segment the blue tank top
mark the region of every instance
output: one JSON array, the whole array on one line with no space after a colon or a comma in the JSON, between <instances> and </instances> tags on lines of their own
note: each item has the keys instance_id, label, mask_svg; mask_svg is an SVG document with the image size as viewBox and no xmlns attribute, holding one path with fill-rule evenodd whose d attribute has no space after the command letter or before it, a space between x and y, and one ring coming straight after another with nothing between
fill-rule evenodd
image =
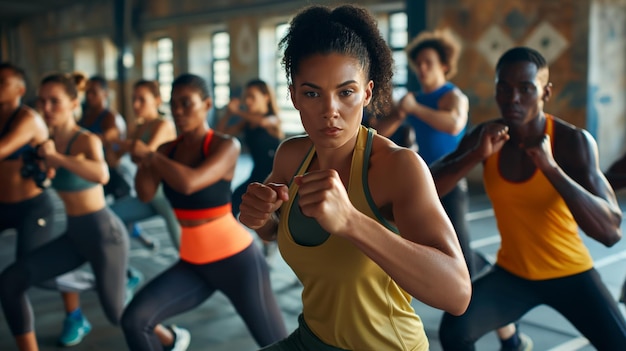
<instances>
[{"instance_id":1,"label":"blue tank top","mask_svg":"<svg viewBox=\"0 0 626 351\"><path fill-rule=\"evenodd\" d=\"M108 109L104 109L96 118L96 119L92 124L88 125L87 126L84 117L80 120L78 124L82 127L88 130L93 133L97 134L101 134L103 133L102 124L103 121L109 111Z\"/></svg>"},{"instance_id":2,"label":"blue tank top","mask_svg":"<svg viewBox=\"0 0 626 351\"><path fill-rule=\"evenodd\" d=\"M25 144L16 150L11 154L4 159L7 160L16 160L20 158L23 153L30 151L34 151L34 147L29 144ZM20 105L12 114L7 121L3 129L0 133L0 137L4 137L8 132L12 124L20 110L22 106Z\"/></svg>"},{"instance_id":3,"label":"blue tank top","mask_svg":"<svg viewBox=\"0 0 626 351\"><path fill-rule=\"evenodd\" d=\"M414 130L417 143L419 147L419 153L426 163L429 165L443 156L455 150L465 133L465 128L459 133L455 135L439 131L429 125L413 115L407 115L407 121ZM439 101L445 94L456 88L452 83L447 82L442 86L433 92L427 93L415 93L417 102L430 108L437 110Z\"/></svg>"},{"instance_id":4,"label":"blue tank top","mask_svg":"<svg viewBox=\"0 0 626 351\"><path fill-rule=\"evenodd\" d=\"M85 190L96 186L99 184L87 180L77 175L62 167L61 167L56 170L56 174L50 183L55 190L63 192L72 192ZM68 143L65 154L69 155L71 147L74 142L80 134L86 132L81 129L75 133Z\"/></svg>"},{"instance_id":5,"label":"blue tank top","mask_svg":"<svg viewBox=\"0 0 626 351\"><path fill-rule=\"evenodd\" d=\"M164 181L162 181L164 194L174 209L178 209L195 210L212 208L228 204L231 200L231 181L220 180L219 181L189 195L183 194L175 190ZM209 130L204 140L202 152L203 158L206 158L209 153L209 145L213 134L213 130ZM173 158L179 139L175 141L169 154L169 158Z\"/></svg>"}]
</instances>

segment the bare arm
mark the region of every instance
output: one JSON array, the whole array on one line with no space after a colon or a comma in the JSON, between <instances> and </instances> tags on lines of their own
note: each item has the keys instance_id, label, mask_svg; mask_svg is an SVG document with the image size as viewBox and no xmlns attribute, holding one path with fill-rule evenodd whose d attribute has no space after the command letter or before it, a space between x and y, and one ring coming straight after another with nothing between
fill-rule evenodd
<instances>
[{"instance_id":1,"label":"bare arm","mask_svg":"<svg viewBox=\"0 0 626 351\"><path fill-rule=\"evenodd\" d=\"M279 217L277 212L283 203L288 200L288 189L289 179L295 172L294 166L299 164L296 160L302 160L304 154L300 152L292 152L299 149L298 144L303 145L301 138L293 138L282 143L277 150L272 171L263 184L257 183L250 184L242 198L239 220L243 224L256 231L260 238L266 241L271 241L276 240L277 232L279 221Z\"/></svg>"},{"instance_id":2,"label":"bare arm","mask_svg":"<svg viewBox=\"0 0 626 351\"><path fill-rule=\"evenodd\" d=\"M160 176L165 181L175 190L183 194L188 195L204 188L226 177L229 173L233 171L240 151L240 144L234 137L220 141L216 146L214 151L196 167L191 167L178 162L159 152L151 152L147 161L150 165Z\"/></svg>"},{"instance_id":3,"label":"bare arm","mask_svg":"<svg viewBox=\"0 0 626 351\"><path fill-rule=\"evenodd\" d=\"M31 110L22 108L16 121L13 122L10 129L4 136L0 137L0 161L5 159L14 152L23 146L31 143L40 134L47 136L47 128L42 119ZM42 137L41 140L46 139Z\"/></svg>"},{"instance_id":4,"label":"bare arm","mask_svg":"<svg viewBox=\"0 0 626 351\"><path fill-rule=\"evenodd\" d=\"M505 125L495 122L489 122L478 126L463 138L456 150L431 165L430 168L438 193L440 197L445 195L453 189L460 180L464 177L478 164L482 162L492 154L498 151L509 138L508 129Z\"/></svg>"},{"instance_id":5,"label":"bare arm","mask_svg":"<svg viewBox=\"0 0 626 351\"><path fill-rule=\"evenodd\" d=\"M225 134L234 136L239 134L245 125L246 121L242 119L234 123L229 125L229 123L235 116L227 110L224 116L220 119L215 128L215 130Z\"/></svg>"},{"instance_id":6,"label":"bare arm","mask_svg":"<svg viewBox=\"0 0 626 351\"><path fill-rule=\"evenodd\" d=\"M390 137L400 126L406 117L406 113L397 106L394 106L392 110L388 115L384 116L380 119L372 121L372 127L376 129L378 134L382 135L386 137Z\"/></svg>"},{"instance_id":7,"label":"bare arm","mask_svg":"<svg viewBox=\"0 0 626 351\"><path fill-rule=\"evenodd\" d=\"M39 149L39 156L44 157L48 166L55 168L62 167L84 179L93 182L101 184L106 184L109 180L109 175L108 168L104 159L101 141L95 134L80 134L70 149L70 156L57 152L53 141L49 140L43 143Z\"/></svg>"},{"instance_id":8,"label":"bare arm","mask_svg":"<svg viewBox=\"0 0 626 351\"><path fill-rule=\"evenodd\" d=\"M147 144L148 148L152 150L157 150L159 146L163 144L176 138L176 131L174 126L172 122L165 120L161 120L156 127L152 134L150 139Z\"/></svg>"},{"instance_id":9,"label":"bare arm","mask_svg":"<svg viewBox=\"0 0 626 351\"><path fill-rule=\"evenodd\" d=\"M416 101L414 95L410 93L401 100L400 107L404 112L415 116L435 129L453 135L455 135L461 132L467 123L469 104L468 99L459 89L455 89L443 95L438 104L438 109L433 109L421 104Z\"/></svg>"},{"instance_id":10,"label":"bare arm","mask_svg":"<svg viewBox=\"0 0 626 351\"><path fill-rule=\"evenodd\" d=\"M152 200L156 192L161 181L158 171L153 168L149 162L141 162L141 159L138 163L138 168L135 177L135 188L138 198L143 202L148 202ZM158 148L156 152L162 153L166 150L170 150L170 143L168 143Z\"/></svg>"},{"instance_id":11,"label":"bare arm","mask_svg":"<svg viewBox=\"0 0 626 351\"><path fill-rule=\"evenodd\" d=\"M536 164L563 198L580 228L589 236L609 247L621 240L621 213L614 192L599 168L597 157L597 145L589 133L583 130L577 130L566 142L563 152L576 157L567 158L563 169L551 156L550 138L546 136L542 141L540 145L527 148L527 152Z\"/></svg>"}]
</instances>

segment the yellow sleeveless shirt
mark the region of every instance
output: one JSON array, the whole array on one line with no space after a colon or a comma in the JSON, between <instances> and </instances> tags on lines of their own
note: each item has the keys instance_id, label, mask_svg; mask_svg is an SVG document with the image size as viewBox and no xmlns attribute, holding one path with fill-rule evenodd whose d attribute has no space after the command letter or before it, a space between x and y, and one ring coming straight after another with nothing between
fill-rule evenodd
<instances>
[{"instance_id":1,"label":"yellow sleeveless shirt","mask_svg":"<svg viewBox=\"0 0 626 351\"><path fill-rule=\"evenodd\" d=\"M349 350L412 350L417 351L428 350L429 346L422 322L410 304L411 296L402 289L373 261L347 240L324 232L316 221L299 213L297 202L297 185L292 182L289 189L289 201L282 205L278 235L278 242L281 254L303 284L303 316L306 323L316 336L328 345ZM397 230L382 218L371 198L367 184L367 173L373 136L375 131L361 126L352 159L348 192L350 200L358 210L395 231ZM320 244L306 246L296 243L292 234L301 230L319 232L322 240ZM296 174L304 174L315 154L312 147Z\"/></svg>"},{"instance_id":2,"label":"yellow sleeveless shirt","mask_svg":"<svg viewBox=\"0 0 626 351\"><path fill-rule=\"evenodd\" d=\"M564 200L541 171L537 169L530 179L522 182L512 182L503 178L499 171L500 151L486 159L484 165L483 180L487 194L492 202L498 227L501 237L501 246L497 255L497 264L511 273L529 280L543 280L563 277L587 271L593 267L592 259L578 232L578 226ZM546 132L553 142L553 116L546 114Z\"/></svg>"}]
</instances>

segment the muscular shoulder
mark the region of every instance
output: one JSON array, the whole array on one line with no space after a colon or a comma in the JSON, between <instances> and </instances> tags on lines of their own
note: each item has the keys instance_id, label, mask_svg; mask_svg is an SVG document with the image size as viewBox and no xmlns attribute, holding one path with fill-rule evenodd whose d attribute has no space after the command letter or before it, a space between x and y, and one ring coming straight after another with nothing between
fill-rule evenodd
<instances>
[{"instance_id":1,"label":"muscular shoulder","mask_svg":"<svg viewBox=\"0 0 626 351\"><path fill-rule=\"evenodd\" d=\"M211 143L213 147L214 144L216 148L228 150L233 151L240 153L241 145L238 139L230 135L224 134L219 132L215 132L213 141Z\"/></svg>"},{"instance_id":2,"label":"muscular shoulder","mask_svg":"<svg viewBox=\"0 0 626 351\"><path fill-rule=\"evenodd\" d=\"M27 125L29 129L33 130L35 134L34 138L35 138L38 143L45 141L48 137L48 128L45 123L45 122L38 112L27 106L23 106L18 116L18 123L23 123Z\"/></svg>"},{"instance_id":3,"label":"muscular shoulder","mask_svg":"<svg viewBox=\"0 0 626 351\"><path fill-rule=\"evenodd\" d=\"M455 86L454 88L444 94L441 98L439 102L440 105L453 106L464 105L468 104L468 98L459 88Z\"/></svg>"},{"instance_id":4,"label":"muscular shoulder","mask_svg":"<svg viewBox=\"0 0 626 351\"><path fill-rule=\"evenodd\" d=\"M597 145L593 136L586 130L575 126L567 122L555 117L554 120L553 147L555 159L563 166L568 168L572 167L576 168L585 167L591 163L595 163L595 155L597 151Z\"/></svg>"},{"instance_id":5,"label":"muscular shoulder","mask_svg":"<svg viewBox=\"0 0 626 351\"><path fill-rule=\"evenodd\" d=\"M71 146L70 153L74 155L81 154L97 154L102 152L103 145L101 139L97 135L85 130L79 133L74 141Z\"/></svg>"},{"instance_id":6,"label":"muscular shoulder","mask_svg":"<svg viewBox=\"0 0 626 351\"><path fill-rule=\"evenodd\" d=\"M411 150L406 148L397 146L385 138L375 136L370 157L370 167L368 171L370 176L369 186L381 201L381 205L390 202L392 197L397 197L398 195L406 192L413 193L412 188L422 183L425 177L428 177L430 173L427 166L418 154Z\"/></svg>"}]
</instances>

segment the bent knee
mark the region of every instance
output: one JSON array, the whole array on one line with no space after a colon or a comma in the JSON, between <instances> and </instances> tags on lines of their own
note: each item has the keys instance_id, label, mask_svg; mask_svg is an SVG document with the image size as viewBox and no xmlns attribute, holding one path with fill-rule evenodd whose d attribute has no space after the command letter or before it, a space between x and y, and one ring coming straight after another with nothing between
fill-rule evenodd
<instances>
[{"instance_id":1,"label":"bent knee","mask_svg":"<svg viewBox=\"0 0 626 351\"><path fill-rule=\"evenodd\" d=\"M442 347L446 350L454 350L457 348L469 345L473 345L474 341L471 336L467 325L462 318L456 317L447 313L445 313L439 328L439 336Z\"/></svg>"}]
</instances>

